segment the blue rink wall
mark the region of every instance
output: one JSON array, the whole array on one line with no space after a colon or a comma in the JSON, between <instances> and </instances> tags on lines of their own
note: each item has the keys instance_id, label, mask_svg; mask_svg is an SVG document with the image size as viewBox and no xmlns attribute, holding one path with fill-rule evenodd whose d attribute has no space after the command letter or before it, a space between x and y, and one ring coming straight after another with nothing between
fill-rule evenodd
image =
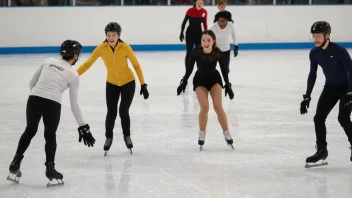
<instances>
[{"instance_id":1,"label":"blue rink wall","mask_svg":"<svg viewBox=\"0 0 352 198\"><path fill-rule=\"evenodd\" d=\"M0 54L25 54L48 53L58 53L60 44L67 39L74 39L82 43L84 52L90 53L99 44L105 39L104 29L107 23L114 21L118 22L122 27L121 39L130 44L135 51L170 51L185 50L185 44L178 41L182 22L187 9L191 6L108 6L110 7L8 7L0 8L0 18L14 20L16 23L5 20L0 20ZM352 17L352 5L304 6L294 5L296 6L227 6L227 10L231 12L233 16L237 40L240 50L308 49L315 46L310 39L310 27L316 20L327 20L332 26L331 40L348 48L352 48L352 27L345 20ZM204 6L208 13L208 28L212 25L213 18L217 10L217 6Z\"/></svg>"},{"instance_id":2,"label":"blue rink wall","mask_svg":"<svg viewBox=\"0 0 352 198\"><path fill-rule=\"evenodd\" d=\"M239 50L277 50L281 49L285 50L292 49L311 49L315 45L312 43L247 43L239 44ZM60 46L54 47L0 47L0 54L29 54L52 53L58 53ZM182 51L186 50L185 45L177 44L163 44L146 45L130 44L134 51ZM93 51L96 46L85 46L82 53L89 53L93 52ZM352 48L352 42L340 42L341 45L347 48ZM232 48L233 50L233 45Z\"/></svg>"}]
</instances>

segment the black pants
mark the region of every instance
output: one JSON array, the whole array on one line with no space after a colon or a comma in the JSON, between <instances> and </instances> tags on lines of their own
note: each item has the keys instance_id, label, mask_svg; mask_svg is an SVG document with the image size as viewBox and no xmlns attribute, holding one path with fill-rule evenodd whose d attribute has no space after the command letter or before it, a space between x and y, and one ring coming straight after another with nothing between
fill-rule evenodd
<instances>
[{"instance_id":1,"label":"black pants","mask_svg":"<svg viewBox=\"0 0 352 198\"><path fill-rule=\"evenodd\" d=\"M106 96L107 112L105 124L106 132L105 134L106 138L113 138L113 130L115 125L115 121L117 116L117 105L121 94L121 100L119 108L119 114L121 121L121 123L123 134L126 137L130 136L130 122L129 109L133 100L135 91L135 81L132 81L122 86L117 86L107 82L106 85Z\"/></svg>"},{"instance_id":2,"label":"black pants","mask_svg":"<svg viewBox=\"0 0 352 198\"><path fill-rule=\"evenodd\" d=\"M29 96L27 103L26 112L27 125L25 130L20 139L16 153L16 154L23 155L27 149L33 137L36 135L41 117L43 117L44 129L44 137L46 142L45 144L46 162L55 162L55 155L57 146L56 141L56 132L60 121L61 109L61 104L51 100L35 96Z\"/></svg>"},{"instance_id":3,"label":"black pants","mask_svg":"<svg viewBox=\"0 0 352 198\"><path fill-rule=\"evenodd\" d=\"M230 70L229 68L230 60L231 50L229 50L227 51L222 52L222 56L223 56L225 61L225 65L229 74Z\"/></svg>"},{"instance_id":4,"label":"black pants","mask_svg":"<svg viewBox=\"0 0 352 198\"><path fill-rule=\"evenodd\" d=\"M326 127L325 122L327 117L333 108L337 103L340 99L339 107L338 120L340 124L344 130L351 144L352 142L352 123L350 118L351 110L343 105L346 103L347 98L342 90L347 89L337 87L333 88L325 87L320 97L317 105L316 114L314 117L316 136L317 142L324 143L326 142Z\"/></svg>"},{"instance_id":5,"label":"black pants","mask_svg":"<svg viewBox=\"0 0 352 198\"><path fill-rule=\"evenodd\" d=\"M185 66L185 67L187 71L187 66L189 63L190 55L194 47L196 47L200 45L201 43L201 36L202 32L201 30L197 30L197 31L191 29L187 29L186 34L186 49Z\"/></svg>"}]
</instances>

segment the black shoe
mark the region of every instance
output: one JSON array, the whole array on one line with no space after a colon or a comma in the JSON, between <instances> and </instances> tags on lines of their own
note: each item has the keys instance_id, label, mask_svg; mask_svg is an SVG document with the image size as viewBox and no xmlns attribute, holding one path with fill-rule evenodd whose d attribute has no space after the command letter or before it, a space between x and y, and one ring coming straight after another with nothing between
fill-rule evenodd
<instances>
[{"instance_id":1,"label":"black shoe","mask_svg":"<svg viewBox=\"0 0 352 198\"><path fill-rule=\"evenodd\" d=\"M14 157L14 158L10 165L9 169L10 173L15 174L20 170L21 162L24 156L22 155L16 154Z\"/></svg>"}]
</instances>

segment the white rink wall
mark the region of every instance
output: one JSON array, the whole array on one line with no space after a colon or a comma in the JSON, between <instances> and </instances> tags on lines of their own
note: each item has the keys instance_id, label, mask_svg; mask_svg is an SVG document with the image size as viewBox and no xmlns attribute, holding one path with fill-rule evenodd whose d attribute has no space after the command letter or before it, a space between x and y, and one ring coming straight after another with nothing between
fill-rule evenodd
<instances>
[{"instance_id":1,"label":"white rink wall","mask_svg":"<svg viewBox=\"0 0 352 198\"><path fill-rule=\"evenodd\" d=\"M104 28L109 21L116 21L122 25L122 40L132 45L153 46L163 45L184 46L179 40L181 24L187 10L190 6L125 6L120 7L16 7L0 8L0 36L0 47L3 51L15 47L37 47L58 46L66 39L75 39L79 41L85 46L95 46L105 39ZM250 44L264 44L269 43L275 49L274 43L303 43L311 45L309 38L310 25L317 20L326 20L332 25L332 41L341 42L347 45L352 44L352 27L347 21L352 18L352 5L337 6L226 6L228 10L233 14L238 42L243 45ZM206 6L208 13L208 26L210 27L217 10L216 6Z\"/></svg>"}]
</instances>

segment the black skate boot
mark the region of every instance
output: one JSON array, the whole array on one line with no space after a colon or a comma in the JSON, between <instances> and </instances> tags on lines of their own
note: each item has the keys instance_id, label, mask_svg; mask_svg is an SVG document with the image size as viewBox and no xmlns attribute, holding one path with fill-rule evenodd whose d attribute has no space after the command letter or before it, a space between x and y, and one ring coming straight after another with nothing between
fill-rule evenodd
<instances>
[{"instance_id":1,"label":"black skate boot","mask_svg":"<svg viewBox=\"0 0 352 198\"><path fill-rule=\"evenodd\" d=\"M327 144L326 142L322 143L316 142L316 153L312 156L311 156L306 159L306 163L305 168L308 168L322 166L328 165L329 164L325 161L328 156ZM319 161L322 160L322 163L320 164L314 164Z\"/></svg>"},{"instance_id":2,"label":"black skate boot","mask_svg":"<svg viewBox=\"0 0 352 198\"><path fill-rule=\"evenodd\" d=\"M55 163L53 162L47 162L45 163L46 169L46 176L50 181L47 185L48 188L51 187L57 186L64 185L64 182L62 181L63 177L64 176L60 173L56 171L55 167ZM54 184L51 184L51 182L53 179L57 180L58 183Z\"/></svg>"},{"instance_id":3,"label":"black skate boot","mask_svg":"<svg viewBox=\"0 0 352 198\"><path fill-rule=\"evenodd\" d=\"M105 150L104 156L106 156L108 152L109 151L113 141L113 138L106 138L106 141L104 145L104 152Z\"/></svg>"},{"instance_id":4,"label":"black skate boot","mask_svg":"<svg viewBox=\"0 0 352 198\"><path fill-rule=\"evenodd\" d=\"M233 141L232 137L229 130L228 130L224 132L223 133L224 137L227 144L229 146L234 150Z\"/></svg>"},{"instance_id":5,"label":"black skate boot","mask_svg":"<svg viewBox=\"0 0 352 198\"><path fill-rule=\"evenodd\" d=\"M205 137L206 133L202 131L199 131L199 134L198 145L200 145L200 151L202 151L205 141Z\"/></svg>"},{"instance_id":6,"label":"black skate boot","mask_svg":"<svg viewBox=\"0 0 352 198\"><path fill-rule=\"evenodd\" d=\"M10 173L7 178L7 180L11 181L15 183L19 184L19 180L22 175L21 171L20 170L21 162L24 156L16 154L14 157L14 158L10 165L9 169Z\"/></svg>"},{"instance_id":7,"label":"black skate boot","mask_svg":"<svg viewBox=\"0 0 352 198\"><path fill-rule=\"evenodd\" d=\"M128 137L124 137L124 139L126 146L130 151L131 155L132 153L133 143L129 135Z\"/></svg>"}]
</instances>

